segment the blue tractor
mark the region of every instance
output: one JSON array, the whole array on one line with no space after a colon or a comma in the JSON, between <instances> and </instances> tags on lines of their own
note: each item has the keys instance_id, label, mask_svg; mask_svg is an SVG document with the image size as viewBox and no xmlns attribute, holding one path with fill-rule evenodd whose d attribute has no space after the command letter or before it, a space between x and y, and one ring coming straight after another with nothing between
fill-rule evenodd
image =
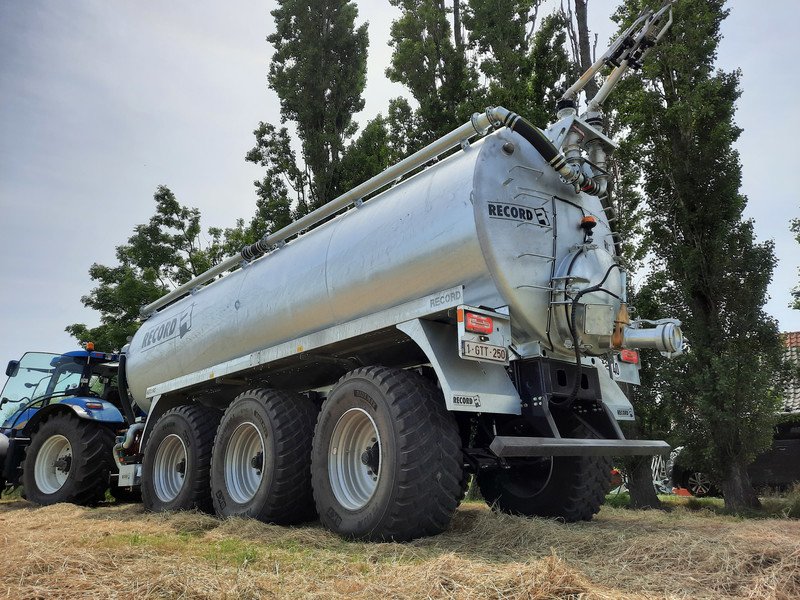
<instances>
[{"instance_id":1,"label":"blue tractor","mask_svg":"<svg viewBox=\"0 0 800 600\"><path fill-rule=\"evenodd\" d=\"M90 505L101 501L110 487L113 493L117 483L112 476L117 474L113 452L116 435L126 429L133 416L130 404L125 405L120 398L118 375L119 371L119 355L93 351L93 346L87 344L87 349L60 354L28 352L18 361L10 361L6 370L7 380L0 397L0 490L21 485L26 498L38 504L46 505L62 502Z\"/></svg>"}]
</instances>

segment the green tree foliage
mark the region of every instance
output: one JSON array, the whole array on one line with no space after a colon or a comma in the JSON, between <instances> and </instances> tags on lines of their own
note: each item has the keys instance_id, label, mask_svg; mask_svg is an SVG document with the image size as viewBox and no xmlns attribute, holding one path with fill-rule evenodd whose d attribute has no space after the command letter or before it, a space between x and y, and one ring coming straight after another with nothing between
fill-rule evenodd
<instances>
[{"instance_id":1,"label":"green tree foliage","mask_svg":"<svg viewBox=\"0 0 800 600\"><path fill-rule=\"evenodd\" d=\"M211 267L226 253L226 245L242 231L241 227L225 231L212 227L204 237L201 227L199 211L180 204L168 187L159 186L154 196L156 212L147 223L135 226L133 234L126 243L116 248L117 267L93 264L89 272L91 278L97 285L89 294L81 298L83 305L99 312L101 324L93 329L83 324L71 324L65 330L81 342L93 341L99 350L110 351L119 350L139 327L139 309Z\"/></svg>"},{"instance_id":2,"label":"green tree foliage","mask_svg":"<svg viewBox=\"0 0 800 600\"><path fill-rule=\"evenodd\" d=\"M772 422L777 403L775 384L782 355L776 322L764 313L763 306L775 263L772 242L756 243L752 223L741 218L747 199L740 193L741 167L734 145L741 131L734 123L735 103L739 96L739 74L713 70L722 22L727 15L723 0L685 0L675 5L675 23L671 32L654 51L644 67L645 87L629 91L621 115L639 146L645 191L649 202L648 223L655 266L646 291L668 315L678 315L691 342L691 353L663 366L660 400L669 404L677 429L687 447L686 458L721 481L727 506L736 510L759 503L746 473L746 465L770 443ZM642 0L625 0L617 15L624 23L642 9Z\"/></svg>"},{"instance_id":3,"label":"green tree foliage","mask_svg":"<svg viewBox=\"0 0 800 600\"><path fill-rule=\"evenodd\" d=\"M545 17L538 26L536 20L541 0L471 0L451 5L460 9L457 13L442 0L390 0L402 13L391 27L392 62L386 73L389 79L406 85L418 106L414 113L417 134L405 144L416 149L462 124L475 112L491 105L502 105L523 115L543 126L550 120L565 75L574 71L565 49L566 34L564 17L559 13ZM466 35L466 44L461 43L461 35Z\"/></svg>"},{"instance_id":4,"label":"green tree foliage","mask_svg":"<svg viewBox=\"0 0 800 600\"><path fill-rule=\"evenodd\" d=\"M389 133L386 120L381 114L366 125L359 136L348 148L344 155L341 163L342 171L342 189L347 191L385 169L390 164L391 156Z\"/></svg>"},{"instance_id":5,"label":"green tree foliage","mask_svg":"<svg viewBox=\"0 0 800 600\"><path fill-rule=\"evenodd\" d=\"M342 160L342 190L348 190L360 184L401 160L423 145L427 138L420 126L420 118L404 98L396 98L390 101L387 118L380 114L366 125L356 140L348 146Z\"/></svg>"},{"instance_id":6,"label":"green tree foliage","mask_svg":"<svg viewBox=\"0 0 800 600\"><path fill-rule=\"evenodd\" d=\"M419 105L417 112L420 126L424 132L422 142L426 143L439 137L467 119L474 110L470 106L469 100L477 88L476 72L468 65L462 48L456 48L449 19L452 9L446 8L443 0L389 0L392 5L400 9L402 15L392 23L389 43L393 50L391 62L386 74L391 80L405 85Z\"/></svg>"},{"instance_id":7,"label":"green tree foliage","mask_svg":"<svg viewBox=\"0 0 800 600\"><path fill-rule=\"evenodd\" d=\"M544 18L533 36L529 57L530 70L528 74L528 94L527 101L521 100L526 117L534 123L543 126L552 120L556 102L577 73L577 69L564 49L566 34L566 23L562 13L555 13ZM494 101L490 96L490 102Z\"/></svg>"},{"instance_id":8,"label":"green tree foliage","mask_svg":"<svg viewBox=\"0 0 800 600\"><path fill-rule=\"evenodd\" d=\"M520 113L533 122L543 126L552 119L555 103L561 91L556 83L576 71L565 50L566 36L566 23L563 14L559 12L546 16L538 26L536 22L541 0L469 0L464 19L465 26L469 31L469 46L475 53L483 84L480 101L488 105L501 105Z\"/></svg>"},{"instance_id":9,"label":"green tree foliage","mask_svg":"<svg viewBox=\"0 0 800 600\"><path fill-rule=\"evenodd\" d=\"M256 205L256 213L247 229L243 243L252 243L265 234L278 230L291 223L298 214L304 214L308 211L307 188L307 174L299 168L287 128L276 129L273 125L261 122L254 132L256 139L256 146L247 153L245 160L266 168L262 179L254 182L257 196Z\"/></svg>"},{"instance_id":10,"label":"green tree foliage","mask_svg":"<svg viewBox=\"0 0 800 600\"><path fill-rule=\"evenodd\" d=\"M276 31L266 39L276 48L269 68L269 82L280 98L282 122L295 121L302 148L302 157L309 175L306 181L310 186L309 209L321 206L343 191L341 185L342 170L340 164L347 140L355 133L356 127L351 116L364 107L362 93L365 86L368 37L367 24L354 27L358 11L355 3L347 0L278 0L278 7L271 12L275 20Z\"/></svg>"}]
</instances>

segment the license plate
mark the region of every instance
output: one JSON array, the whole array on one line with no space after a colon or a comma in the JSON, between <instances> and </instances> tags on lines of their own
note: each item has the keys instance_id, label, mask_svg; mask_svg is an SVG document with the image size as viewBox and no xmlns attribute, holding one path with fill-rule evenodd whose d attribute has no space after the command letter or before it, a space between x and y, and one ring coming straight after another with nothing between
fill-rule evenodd
<instances>
[{"instance_id":1,"label":"license plate","mask_svg":"<svg viewBox=\"0 0 800 600\"><path fill-rule=\"evenodd\" d=\"M466 341L462 341L462 356L487 361L507 363L507 350L505 347Z\"/></svg>"}]
</instances>

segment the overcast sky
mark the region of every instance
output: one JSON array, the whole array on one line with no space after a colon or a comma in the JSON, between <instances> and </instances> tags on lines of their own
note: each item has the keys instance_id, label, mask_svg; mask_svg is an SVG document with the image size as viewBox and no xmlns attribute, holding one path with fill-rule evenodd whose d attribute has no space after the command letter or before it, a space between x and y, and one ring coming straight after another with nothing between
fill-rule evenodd
<instances>
[{"instance_id":1,"label":"overcast sky","mask_svg":"<svg viewBox=\"0 0 800 600\"><path fill-rule=\"evenodd\" d=\"M71 1L1 0L0 5L0 363L18 357L26 350L68 351L76 344L63 330L70 323L98 324L98 315L82 307L80 297L92 288L87 272L93 262L113 264L115 246L126 240L135 224L144 222L153 214L153 193L159 184L168 184L182 203L200 208L206 225L227 226L253 213L255 197L252 183L260 171L243 159L253 142L252 131L260 120L279 122L278 100L265 84L271 48L264 38L274 29L269 12L275 2L235 0L229 2L76 0ZM798 282L799 250L788 229L790 219L800 216L795 149L800 130L797 106L800 4L791 0L742 1L732 2L719 57L722 69L741 68L743 92L737 119L744 132L739 143L744 170L744 192L750 197L746 216L754 218L759 239L774 239L779 261L766 310L779 319L782 330L800 331L800 312L788 309L791 288ZM369 21L370 53L366 109L356 117L362 124L385 108L389 99L405 92L383 76L391 52L386 43L390 22L396 13L386 0L359 0L359 22ZM608 19L616 0L591 0L590 23L605 41L615 28Z\"/></svg>"}]
</instances>

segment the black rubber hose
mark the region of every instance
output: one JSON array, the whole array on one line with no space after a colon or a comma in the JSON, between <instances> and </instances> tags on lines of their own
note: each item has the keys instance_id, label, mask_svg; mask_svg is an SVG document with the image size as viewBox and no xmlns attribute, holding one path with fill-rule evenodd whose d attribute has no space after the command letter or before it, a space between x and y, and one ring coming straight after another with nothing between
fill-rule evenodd
<instances>
[{"instance_id":1,"label":"black rubber hose","mask_svg":"<svg viewBox=\"0 0 800 600\"><path fill-rule=\"evenodd\" d=\"M503 124L510 129L520 135L533 146L550 165L557 171L564 167L567 163L565 158L541 130L516 113L510 112L505 119Z\"/></svg>"},{"instance_id":2,"label":"black rubber hose","mask_svg":"<svg viewBox=\"0 0 800 600\"><path fill-rule=\"evenodd\" d=\"M135 423L135 415L130 398L128 394L127 385L127 381L125 369L126 361L126 355L122 354L120 357L118 369L118 377L117 381L120 400L125 416L130 426Z\"/></svg>"},{"instance_id":3,"label":"black rubber hose","mask_svg":"<svg viewBox=\"0 0 800 600\"><path fill-rule=\"evenodd\" d=\"M569 177L569 171L565 172L561 171L568 166L567 160L549 139L543 131L515 113L510 112L503 121L504 125L521 136L532 145L556 172L565 177ZM577 172L577 182L581 191L591 195L598 195L600 191L600 185L592 178L581 172Z\"/></svg>"},{"instance_id":4,"label":"black rubber hose","mask_svg":"<svg viewBox=\"0 0 800 600\"><path fill-rule=\"evenodd\" d=\"M247 261L251 261L265 254L269 249L264 242L262 238L254 243L244 247L240 252L242 258Z\"/></svg>"}]
</instances>

